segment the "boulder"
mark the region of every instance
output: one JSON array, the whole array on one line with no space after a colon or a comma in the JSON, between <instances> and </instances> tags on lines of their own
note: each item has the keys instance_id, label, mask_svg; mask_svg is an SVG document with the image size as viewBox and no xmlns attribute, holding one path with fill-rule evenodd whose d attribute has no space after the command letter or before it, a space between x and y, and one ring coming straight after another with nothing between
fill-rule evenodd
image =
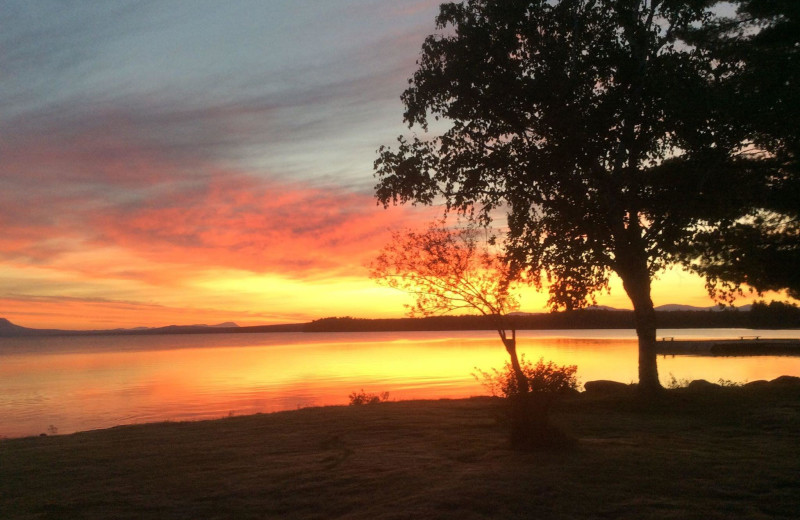
<instances>
[{"instance_id":1,"label":"boulder","mask_svg":"<svg viewBox=\"0 0 800 520\"><path fill-rule=\"evenodd\" d=\"M800 377L784 375L770 381L771 384L784 386L793 385L800 385Z\"/></svg>"},{"instance_id":2,"label":"boulder","mask_svg":"<svg viewBox=\"0 0 800 520\"><path fill-rule=\"evenodd\" d=\"M697 379L699 380L694 380L688 384L687 388L691 390L705 390L712 389L721 388L721 386L703 379Z\"/></svg>"},{"instance_id":3,"label":"boulder","mask_svg":"<svg viewBox=\"0 0 800 520\"><path fill-rule=\"evenodd\" d=\"M609 395L627 392L632 388L632 386L624 383L607 380L598 380L594 381L585 382L584 386L586 393L597 395Z\"/></svg>"}]
</instances>

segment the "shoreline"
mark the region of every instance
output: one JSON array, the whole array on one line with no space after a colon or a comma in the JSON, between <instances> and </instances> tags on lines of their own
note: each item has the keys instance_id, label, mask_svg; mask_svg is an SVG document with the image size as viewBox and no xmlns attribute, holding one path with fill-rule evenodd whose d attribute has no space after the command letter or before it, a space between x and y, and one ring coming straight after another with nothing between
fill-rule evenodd
<instances>
[{"instance_id":1,"label":"shoreline","mask_svg":"<svg viewBox=\"0 0 800 520\"><path fill-rule=\"evenodd\" d=\"M675 339L670 337L658 339L656 346L657 355L730 356L768 356L777 355L796 356L800 355L800 339L766 338L756 336L752 337L742 337L738 339L720 339L698 340Z\"/></svg>"},{"instance_id":2,"label":"shoreline","mask_svg":"<svg viewBox=\"0 0 800 520\"><path fill-rule=\"evenodd\" d=\"M175 325L121 329L76 330L66 329L39 329L20 326L0 317L0 337L98 336L160 335L165 334L216 334L298 332L314 333L350 332L466 331L485 330L495 330L494 324L484 316L465 315L457 316L448 315L417 318L371 318L331 317L300 323L248 326L239 326L233 323L226 323L218 325ZM507 316L509 327L519 330L584 330L588 329L627 330L635 328L633 311L613 309L578 309L580 310L546 313L520 313ZM681 329L704 328L715 329L736 328L765 330L792 329L800 330L800 310L797 318L775 322L752 317L750 311L730 310L656 310L660 329Z\"/></svg>"},{"instance_id":3,"label":"shoreline","mask_svg":"<svg viewBox=\"0 0 800 520\"><path fill-rule=\"evenodd\" d=\"M70 432L65 434L43 432L36 434L17 436L0 436L0 442L52 437L60 437L98 433L127 428L154 427L161 425L187 425L203 423L214 423L218 421L301 412L311 410L327 410L371 407L375 404L353 406L352 404L322 404L275 411L250 413L238 415L232 414L216 417L179 420L162 420L150 422L123 423L110 426ZM664 387L664 392L671 394L690 393L697 390L712 391L719 389L738 389L744 391L767 388L782 389L796 387L800 393L800 376L783 375L771 380L759 380L744 382L729 382L723 385L702 379L682 382L678 387ZM577 390L562 400L570 403L576 401L635 396L636 383L626 383L608 380L585 381L581 386L589 385L592 390ZM427 403L448 402L490 402L496 405L503 402L503 398L485 394L466 397L423 398L394 400L388 399L376 404L393 404L402 403L423 405Z\"/></svg>"},{"instance_id":4,"label":"shoreline","mask_svg":"<svg viewBox=\"0 0 800 520\"><path fill-rule=\"evenodd\" d=\"M492 398L387 402L374 405L321 407L205 421L124 426L69 435L10 439L0 442L0 508L8 520L27 518L356 518L360 519L433 518L711 518L749 517L792 518L800 508L800 461L796 449L800 427L800 384L790 381L744 387L688 388L667 391L662 401L650 406L627 393L587 394L565 400L553 414L553 422L578 441L573 450L522 452L509 450L503 402Z\"/></svg>"}]
</instances>

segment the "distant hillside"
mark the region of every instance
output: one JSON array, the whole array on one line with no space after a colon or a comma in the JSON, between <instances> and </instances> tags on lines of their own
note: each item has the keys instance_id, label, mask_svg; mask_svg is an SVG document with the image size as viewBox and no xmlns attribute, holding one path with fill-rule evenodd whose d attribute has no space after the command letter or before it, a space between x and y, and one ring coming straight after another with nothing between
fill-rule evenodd
<instances>
[{"instance_id":1,"label":"distant hillside","mask_svg":"<svg viewBox=\"0 0 800 520\"><path fill-rule=\"evenodd\" d=\"M421 318L379 319L363 319L348 317L333 317L316 320L307 325L304 330L308 332L406 331L463 330L494 330L494 325L490 317L468 315L470 316L444 316ZM582 329L634 329L634 313L629 310L613 310L583 309L577 311L532 314L518 313L507 316L508 326L517 330ZM735 311L715 312L717 311L657 311L659 328L726 328L749 327L749 312Z\"/></svg>"},{"instance_id":2,"label":"distant hillside","mask_svg":"<svg viewBox=\"0 0 800 520\"><path fill-rule=\"evenodd\" d=\"M4 318L0 318L0 331L15 331L24 330L26 328L15 325L8 320Z\"/></svg>"},{"instance_id":3,"label":"distant hillside","mask_svg":"<svg viewBox=\"0 0 800 520\"><path fill-rule=\"evenodd\" d=\"M675 311L707 311L718 312L734 310L741 311L749 311L752 306L748 304L738 307L732 309L727 307L717 305L705 307L698 307L689 305L677 304L667 304L655 307L656 311L674 312Z\"/></svg>"},{"instance_id":4,"label":"distant hillside","mask_svg":"<svg viewBox=\"0 0 800 520\"><path fill-rule=\"evenodd\" d=\"M0 337L38 336L54 335L58 335L64 331L54 330L56 329L35 329L23 327L12 323L8 320L4 318L0 318Z\"/></svg>"},{"instance_id":5,"label":"distant hillside","mask_svg":"<svg viewBox=\"0 0 800 520\"><path fill-rule=\"evenodd\" d=\"M667 312L680 311L729 311L733 310L744 311L749 311L753 305L748 304L737 307L729 307L717 305L703 307L681 304L666 304L654 307L656 311L663 311ZM626 311L630 309L622 309L601 305L595 305L587 308L586 310ZM522 315L526 313L518 313Z\"/></svg>"}]
</instances>

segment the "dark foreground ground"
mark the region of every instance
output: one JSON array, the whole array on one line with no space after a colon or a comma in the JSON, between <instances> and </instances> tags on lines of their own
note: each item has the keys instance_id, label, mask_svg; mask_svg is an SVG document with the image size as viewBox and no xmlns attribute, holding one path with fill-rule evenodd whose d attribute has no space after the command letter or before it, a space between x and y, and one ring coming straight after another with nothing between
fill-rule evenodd
<instances>
[{"instance_id":1,"label":"dark foreground ground","mask_svg":"<svg viewBox=\"0 0 800 520\"><path fill-rule=\"evenodd\" d=\"M672 518L676 519L797 518L800 513L800 386L788 383L749 387L671 390L657 405L645 405L633 396L580 396L565 402L554 419L577 440L576 446L566 451L514 452L507 447L502 402L487 398L447 401L394 402L353 407L329 407L201 422L140 425L77 434L0 441L0 518L80 519L85 518L145 519L254 518L460 518Z\"/></svg>"}]
</instances>

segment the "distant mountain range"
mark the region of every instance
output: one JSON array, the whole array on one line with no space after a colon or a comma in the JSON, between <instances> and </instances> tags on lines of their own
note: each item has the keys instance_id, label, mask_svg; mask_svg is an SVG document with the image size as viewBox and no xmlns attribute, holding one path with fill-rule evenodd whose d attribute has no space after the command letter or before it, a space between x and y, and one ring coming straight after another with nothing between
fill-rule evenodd
<instances>
[{"instance_id":1,"label":"distant mountain range","mask_svg":"<svg viewBox=\"0 0 800 520\"><path fill-rule=\"evenodd\" d=\"M667 304L654 307L657 312L686 311L699 311L697 312L713 311L736 310L746 312L750 310L752 305L748 304L737 307L722 307L718 305L703 307L680 304ZM598 311L630 311L630 309L623 309L602 305L587 306L587 310ZM513 312L509 315L534 315L539 313Z\"/></svg>"},{"instance_id":2,"label":"distant mountain range","mask_svg":"<svg viewBox=\"0 0 800 520\"><path fill-rule=\"evenodd\" d=\"M233 322L226 322L214 325L200 324L184 325L186 326L171 325L164 327L152 328L154 327L138 327L126 329L124 328L110 329L110 330L122 332L129 331L146 331L155 329L180 328L186 328L190 329L199 328L236 328L240 326Z\"/></svg>"},{"instance_id":3,"label":"distant mountain range","mask_svg":"<svg viewBox=\"0 0 800 520\"><path fill-rule=\"evenodd\" d=\"M716 305L705 307L698 307L689 305L675 304L667 304L654 307L656 311L663 311L667 312L674 311L715 311L736 310L744 312L750 311L753 305L748 304L733 308Z\"/></svg>"}]
</instances>

